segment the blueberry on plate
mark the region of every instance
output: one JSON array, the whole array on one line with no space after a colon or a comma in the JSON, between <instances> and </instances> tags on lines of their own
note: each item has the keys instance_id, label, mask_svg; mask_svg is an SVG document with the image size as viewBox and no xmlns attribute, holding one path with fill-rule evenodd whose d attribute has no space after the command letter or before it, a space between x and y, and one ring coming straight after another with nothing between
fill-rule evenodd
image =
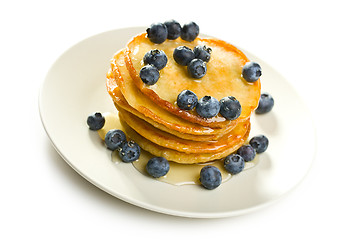
<instances>
[{"instance_id":1,"label":"blueberry on plate","mask_svg":"<svg viewBox=\"0 0 360 240\"><path fill-rule=\"evenodd\" d=\"M209 62L211 55L212 49L207 47L205 46L207 45L199 45L195 47L193 51L195 55L195 58L200 59L206 62Z\"/></svg>"},{"instance_id":2,"label":"blueberry on plate","mask_svg":"<svg viewBox=\"0 0 360 240\"><path fill-rule=\"evenodd\" d=\"M122 130L116 129L112 129L108 131L105 136L105 143L108 149L112 150L112 151L116 149L120 146L122 142L126 140L126 138L125 134Z\"/></svg>"},{"instance_id":3,"label":"blueberry on plate","mask_svg":"<svg viewBox=\"0 0 360 240\"><path fill-rule=\"evenodd\" d=\"M100 112L95 112L88 116L87 121L87 125L89 126L90 130L100 130L105 124L105 119Z\"/></svg>"},{"instance_id":4,"label":"blueberry on plate","mask_svg":"<svg viewBox=\"0 0 360 240\"><path fill-rule=\"evenodd\" d=\"M181 32L181 38L186 41L191 42L199 35L199 26L194 22L190 22L188 23L183 25Z\"/></svg>"},{"instance_id":5,"label":"blueberry on plate","mask_svg":"<svg viewBox=\"0 0 360 240\"><path fill-rule=\"evenodd\" d=\"M240 115L242 110L241 106L239 102L235 97L231 96L227 97L225 97L220 100L220 114L228 120L233 120L237 119Z\"/></svg>"},{"instance_id":6,"label":"blueberry on plate","mask_svg":"<svg viewBox=\"0 0 360 240\"><path fill-rule=\"evenodd\" d=\"M164 176L167 174L170 168L169 162L163 157L154 157L149 160L146 166L146 170L151 177L158 178Z\"/></svg>"},{"instance_id":7,"label":"blueberry on plate","mask_svg":"<svg viewBox=\"0 0 360 240\"><path fill-rule=\"evenodd\" d=\"M188 64L187 68L189 75L194 78L199 79L203 77L206 73L207 69L206 63L202 60L200 59L194 59Z\"/></svg>"},{"instance_id":8,"label":"blueberry on plate","mask_svg":"<svg viewBox=\"0 0 360 240\"><path fill-rule=\"evenodd\" d=\"M229 155L225 158L224 163L224 167L226 170L228 172L234 175L239 173L243 170L245 166L245 162L243 158L238 154L234 153L234 154Z\"/></svg>"},{"instance_id":9,"label":"blueberry on plate","mask_svg":"<svg viewBox=\"0 0 360 240\"><path fill-rule=\"evenodd\" d=\"M254 82L258 80L262 74L262 72L261 68L259 64L254 62L247 62L243 67L242 71L242 75L244 79L248 82Z\"/></svg>"},{"instance_id":10,"label":"blueberry on plate","mask_svg":"<svg viewBox=\"0 0 360 240\"><path fill-rule=\"evenodd\" d=\"M145 84L150 85L154 85L158 80L160 76L160 74L158 70L155 66L151 65L144 65L146 66L142 67L139 73L139 75L141 79Z\"/></svg>"},{"instance_id":11,"label":"blueberry on plate","mask_svg":"<svg viewBox=\"0 0 360 240\"><path fill-rule=\"evenodd\" d=\"M221 183L222 181L222 176L220 170L216 167L209 165L204 167L203 167L200 172L200 181L203 187L210 190L217 188Z\"/></svg>"},{"instance_id":12,"label":"blueberry on plate","mask_svg":"<svg viewBox=\"0 0 360 240\"><path fill-rule=\"evenodd\" d=\"M267 137L263 135L256 135L258 136L254 136L249 142L250 145L255 149L256 153L262 153L266 151L268 147L269 143L269 141Z\"/></svg>"},{"instance_id":13,"label":"blueberry on plate","mask_svg":"<svg viewBox=\"0 0 360 240\"><path fill-rule=\"evenodd\" d=\"M194 53L191 49L185 46L180 46L176 48L175 48L173 53L173 57L176 63L180 64L178 65L186 66L195 58L195 54Z\"/></svg>"},{"instance_id":14,"label":"blueberry on plate","mask_svg":"<svg viewBox=\"0 0 360 240\"><path fill-rule=\"evenodd\" d=\"M177 100L177 104L180 109L186 110L190 110L194 108L197 104L198 103L198 99L195 93L189 90L184 90L178 95Z\"/></svg>"},{"instance_id":15,"label":"blueberry on plate","mask_svg":"<svg viewBox=\"0 0 360 240\"><path fill-rule=\"evenodd\" d=\"M146 64L152 65L154 66L159 70L163 69L166 65L168 60L166 55L164 51L156 49L154 49L149 51L144 55L144 56L143 60L145 65Z\"/></svg>"},{"instance_id":16,"label":"blueberry on plate","mask_svg":"<svg viewBox=\"0 0 360 240\"><path fill-rule=\"evenodd\" d=\"M246 162L252 161L255 157L256 156L256 152L254 148L250 145L243 145L237 150L237 154L239 154L244 160Z\"/></svg>"},{"instance_id":17,"label":"blueberry on plate","mask_svg":"<svg viewBox=\"0 0 360 240\"><path fill-rule=\"evenodd\" d=\"M256 114L262 114L267 113L271 111L274 105L274 100L272 96L268 93L262 93L260 97L258 106L256 110L255 111Z\"/></svg>"},{"instance_id":18,"label":"blueberry on plate","mask_svg":"<svg viewBox=\"0 0 360 240\"><path fill-rule=\"evenodd\" d=\"M126 163L132 162L140 158L140 148L138 144L131 140L129 141L123 141L120 145L118 149L121 160Z\"/></svg>"},{"instance_id":19,"label":"blueberry on plate","mask_svg":"<svg viewBox=\"0 0 360 240\"><path fill-rule=\"evenodd\" d=\"M181 26L177 21L173 20L168 20L170 21L165 21L164 23L167 28L168 32L167 39L174 40L178 38L180 36L181 32Z\"/></svg>"},{"instance_id":20,"label":"blueberry on plate","mask_svg":"<svg viewBox=\"0 0 360 240\"><path fill-rule=\"evenodd\" d=\"M167 27L162 23L154 23L146 30L148 38L154 43L158 44L162 43L167 39L168 33Z\"/></svg>"},{"instance_id":21,"label":"blueberry on plate","mask_svg":"<svg viewBox=\"0 0 360 240\"><path fill-rule=\"evenodd\" d=\"M199 100L197 105L196 108L197 113L202 117L207 118L211 118L215 116L219 113L220 108L220 104L218 100L216 98L209 96L204 96Z\"/></svg>"}]
</instances>

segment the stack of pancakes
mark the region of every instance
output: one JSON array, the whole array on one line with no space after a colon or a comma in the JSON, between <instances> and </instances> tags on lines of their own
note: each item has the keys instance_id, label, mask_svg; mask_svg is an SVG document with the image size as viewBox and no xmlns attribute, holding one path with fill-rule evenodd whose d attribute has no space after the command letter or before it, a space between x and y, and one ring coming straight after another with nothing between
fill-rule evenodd
<instances>
[{"instance_id":1,"label":"stack of pancakes","mask_svg":"<svg viewBox=\"0 0 360 240\"><path fill-rule=\"evenodd\" d=\"M107 89L118 111L121 123L128 137L138 143L141 148L156 156L161 156L170 161L181 163L201 163L223 158L232 153L242 146L248 137L250 129L250 116L258 104L260 96L260 79L254 83L249 83L242 78L242 68L249 60L240 50L226 42L217 39L203 38L198 37L192 42L187 42L179 38L175 40L167 40L161 44L155 44L150 41L145 32L134 37L125 48L118 51L111 60L111 67L107 75ZM240 117L235 120L227 120L219 114L212 118L204 118L198 115L195 110L186 111L179 108L176 103L177 97L180 92L187 89L194 92L199 99L206 95L214 97L219 100L228 96L233 96L240 102L242 109ZM198 45L205 45L212 49L211 58L207 65L207 72L202 79L193 79L188 75L186 67L177 64L173 58L173 50L179 46L186 46L192 49ZM143 83L139 76L139 71L144 65L143 56L152 49L158 49L164 51L168 59L167 65L160 71L160 77L157 83L151 86Z\"/></svg>"}]
</instances>

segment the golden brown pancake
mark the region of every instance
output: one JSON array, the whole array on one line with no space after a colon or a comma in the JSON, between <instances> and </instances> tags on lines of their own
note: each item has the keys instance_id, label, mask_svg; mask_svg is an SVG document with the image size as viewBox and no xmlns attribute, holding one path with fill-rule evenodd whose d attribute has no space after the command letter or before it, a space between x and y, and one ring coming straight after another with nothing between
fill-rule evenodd
<instances>
[{"instance_id":1,"label":"golden brown pancake","mask_svg":"<svg viewBox=\"0 0 360 240\"><path fill-rule=\"evenodd\" d=\"M140 135L125 123L121 118L120 121L126 134L131 139L138 143L141 148L150 153L156 156L160 156L166 158L167 160L185 164L199 163L203 163L215 160L224 158L234 152L243 145L248 137L250 130L250 126L248 127L248 131L243 137L242 141L223 151L216 153L187 153L181 152L171 149L160 146L148 140Z\"/></svg>"},{"instance_id":2,"label":"golden brown pancake","mask_svg":"<svg viewBox=\"0 0 360 240\"><path fill-rule=\"evenodd\" d=\"M196 38L193 42L188 42L179 38L175 40L168 40L161 44L154 44L146 37L146 33L137 35L128 43L125 58L126 66L136 86L157 105L178 116L188 121L211 127L224 127L230 122L220 115L208 119L200 117L195 111L185 111L178 108L176 101L178 94L185 89L191 90L197 95L199 99L206 95L209 95L219 100L228 96L233 96L238 99L242 107L242 113L236 122L249 118L250 115L257 106L260 95L260 79L254 83L250 83L242 78L242 68L249 60L241 51L232 45L223 41L215 39ZM190 78L186 69L187 68L176 63L173 57L173 52L176 47L181 46L186 46L192 49L198 45L205 45L212 49L211 58L207 65L207 72L204 77L198 80ZM143 58L146 53L153 49L163 50L167 56L168 62L164 69L160 70L160 77L157 83L153 85L147 85L143 83L139 76L139 71L144 65Z\"/></svg>"},{"instance_id":3,"label":"golden brown pancake","mask_svg":"<svg viewBox=\"0 0 360 240\"><path fill-rule=\"evenodd\" d=\"M250 115L257 106L260 95L260 80L250 84L242 78L241 74L243 65L249 61L243 53L233 46L220 40L197 38L191 43L184 41L180 38L176 40L167 40L161 44L155 44L149 41L145 33L134 37L128 44L126 48L118 51L111 61L111 67L107 75L106 87L118 111L121 125L127 136L137 142L141 148L156 156L161 156L170 161L187 164L207 162L223 158L236 151L248 138L250 130ZM207 119L199 116L195 110L188 111L179 109L176 103L177 95L185 89L195 92L199 99L205 95L212 96L219 100L228 96L233 96L238 99L242 107L242 112L239 118L231 121L226 119L219 114L212 118ZM189 77L185 66L178 65L174 60L172 55L174 50L177 46L187 46L192 49L198 45L205 45L212 49L211 58L207 66L207 74L201 79L193 79ZM144 84L139 77L139 71L144 65L143 56L152 49L159 49L164 51L168 58L168 62L165 68L160 71L160 77L157 83L151 86Z\"/></svg>"},{"instance_id":4,"label":"golden brown pancake","mask_svg":"<svg viewBox=\"0 0 360 240\"><path fill-rule=\"evenodd\" d=\"M128 104L142 114L158 123L181 133L184 133L196 135L216 135L220 136L228 132L236 126L237 122L233 121L228 122L228 124L222 128L213 128L202 126L198 124L187 121L171 113L160 107L146 96L135 86L133 81L129 74L125 65L123 51L121 51L115 55L112 64L112 71L109 71L107 77L108 79L107 84L109 85L114 84L118 86L120 91ZM119 97L110 92L110 95L117 101ZM113 89L117 86L108 86L108 89ZM110 79L114 78L116 83L115 83Z\"/></svg>"},{"instance_id":5,"label":"golden brown pancake","mask_svg":"<svg viewBox=\"0 0 360 240\"><path fill-rule=\"evenodd\" d=\"M223 151L238 143L243 141L243 136L247 133L249 122L245 122L238 124L236 128L229 133L225 135L217 141L207 141L197 142L189 140L183 139L158 129L137 117L125 111L120 109L119 112L119 118L127 123L127 125L133 129L139 134L150 141L160 146L171 149L181 152L190 153L215 153Z\"/></svg>"},{"instance_id":6,"label":"golden brown pancake","mask_svg":"<svg viewBox=\"0 0 360 240\"><path fill-rule=\"evenodd\" d=\"M218 134L206 135L193 134L183 133L173 129L178 129L173 127L167 121L162 121L161 124L148 117L147 117L129 105L124 97L121 92L119 87L118 87L114 78L110 72L107 79L107 89L112 98L113 98L114 104L117 109L121 108L131 113L149 123L160 130L165 131L181 138L196 141L207 141L216 140L231 131L233 127L225 129L219 134L219 129L215 129L213 132Z\"/></svg>"},{"instance_id":7,"label":"golden brown pancake","mask_svg":"<svg viewBox=\"0 0 360 240\"><path fill-rule=\"evenodd\" d=\"M180 138L195 141L213 141L218 139L224 135L225 134L231 131L232 129L230 128L227 130L228 132L224 132L224 134L218 135L196 135L184 133L179 132L165 126L156 122L151 119L146 117L142 114L127 104L126 100L122 97L121 92L118 96L118 101L114 102L115 107L120 111L120 110L124 110L140 118L155 127L163 131L167 132Z\"/></svg>"}]
</instances>

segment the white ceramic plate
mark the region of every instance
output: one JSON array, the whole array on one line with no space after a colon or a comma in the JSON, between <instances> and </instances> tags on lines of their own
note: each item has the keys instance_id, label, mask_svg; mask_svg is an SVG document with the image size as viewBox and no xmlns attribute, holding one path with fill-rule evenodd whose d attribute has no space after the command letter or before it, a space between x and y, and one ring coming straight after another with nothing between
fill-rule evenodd
<instances>
[{"instance_id":1,"label":"white ceramic plate","mask_svg":"<svg viewBox=\"0 0 360 240\"><path fill-rule=\"evenodd\" d=\"M254 168L237 175L214 190L206 190L197 185L175 186L155 180L141 174L130 164L114 164L111 160L110 151L106 150L96 132L89 131L86 121L88 115L94 111L107 112L116 112L105 86L105 75L109 67L109 62L114 53L125 45L133 35L145 31L143 27L121 29L107 32L88 38L69 49L54 63L45 80L39 98L39 108L44 127L55 148L68 164L81 175L99 188L120 199L140 207L167 214L190 217L206 218L225 217L243 214L269 204L280 198L292 189L301 181L308 171L314 158L315 148L315 131L309 112L297 93L282 76L262 60L246 52L250 59L259 63L263 68L262 85L262 90L271 93L275 100L275 106L270 113L263 115L253 115L252 120L252 128L250 136L265 134L270 140L268 151L260 155L260 163Z\"/></svg>"}]
</instances>

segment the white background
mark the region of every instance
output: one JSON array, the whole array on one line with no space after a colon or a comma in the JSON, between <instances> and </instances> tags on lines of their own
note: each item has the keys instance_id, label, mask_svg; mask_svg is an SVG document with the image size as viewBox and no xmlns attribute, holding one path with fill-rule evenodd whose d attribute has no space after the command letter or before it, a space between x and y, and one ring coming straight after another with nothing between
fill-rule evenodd
<instances>
[{"instance_id":1,"label":"white background","mask_svg":"<svg viewBox=\"0 0 360 240\"><path fill-rule=\"evenodd\" d=\"M151 239L224 239L236 236L242 239L359 239L360 205L359 188L360 178L358 101L360 40L360 9L355 0L330 1L203 1L91 1L0 1L0 61L1 83L0 92L2 139L0 177L0 239L120 239L128 235ZM133 26L148 26L153 22L175 19L182 23L192 20L198 23L202 33L206 33L231 42L253 53L272 65L294 85L312 112L317 129L318 144L316 157L312 168L303 182L289 195L269 207L243 216L220 219L194 219L175 217L156 213L133 206L109 195L90 184L68 166L54 150L41 124L38 109L38 96L41 85L49 68L59 55L71 46L87 37L112 29Z\"/></svg>"}]
</instances>

